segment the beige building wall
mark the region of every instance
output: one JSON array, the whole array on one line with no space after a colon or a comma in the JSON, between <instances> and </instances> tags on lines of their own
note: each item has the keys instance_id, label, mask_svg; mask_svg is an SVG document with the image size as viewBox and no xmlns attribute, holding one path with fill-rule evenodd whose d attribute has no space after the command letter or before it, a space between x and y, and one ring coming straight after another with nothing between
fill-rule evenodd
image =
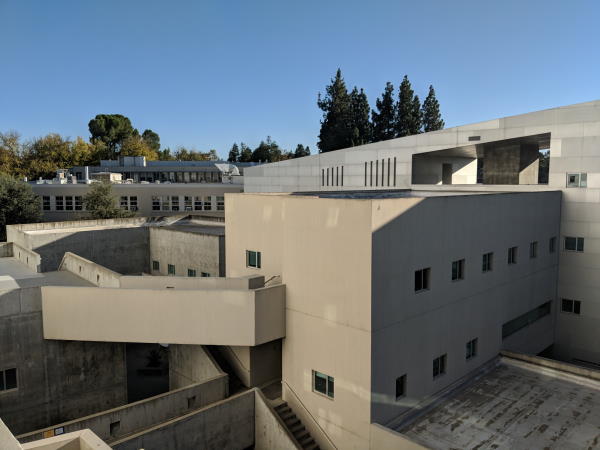
<instances>
[{"instance_id":1,"label":"beige building wall","mask_svg":"<svg viewBox=\"0 0 600 450\"><path fill-rule=\"evenodd\" d=\"M371 316L370 303L371 207L368 201L315 200L309 197L245 195L228 195L226 199L228 212L226 217L228 276L238 276L256 273L264 274L267 279L283 275L280 281L286 284L286 317L287 337L283 342L283 369L284 397L295 394L339 448L368 449L370 417L370 369L371 349L370 338ZM312 369L335 378L335 396L334 400L312 391ZM262 268L258 269L246 267L245 250L261 251Z\"/></svg>"}]
</instances>

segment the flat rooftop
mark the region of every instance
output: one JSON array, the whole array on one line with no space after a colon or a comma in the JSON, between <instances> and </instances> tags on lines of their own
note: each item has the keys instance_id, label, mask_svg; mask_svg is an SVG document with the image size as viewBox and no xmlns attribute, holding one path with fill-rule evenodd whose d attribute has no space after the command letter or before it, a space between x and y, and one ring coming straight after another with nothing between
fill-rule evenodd
<instances>
[{"instance_id":1,"label":"flat rooftop","mask_svg":"<svg viewBox=\"0 0 600 450\"><path fill-rule=\"evenodd\" d=\"M503 357L497 366L449 396L409 424L395 429L415 442L432 449L562 449L591 449L600 448L600 381L508 358Z\"/></svg>"},{"instance_id":2,"label":"flat rooftop","mask_svg":"<svg viewBox=\"0 0 600 450\"><path fill-rule=\"evenodd\" d=\"M0 290L8 290L22 288L42 286L92 286L92 284L81 278L67 271L57 271L41 273L37 273L14 257L0 257Z\"/></svg>"}]
</instances>

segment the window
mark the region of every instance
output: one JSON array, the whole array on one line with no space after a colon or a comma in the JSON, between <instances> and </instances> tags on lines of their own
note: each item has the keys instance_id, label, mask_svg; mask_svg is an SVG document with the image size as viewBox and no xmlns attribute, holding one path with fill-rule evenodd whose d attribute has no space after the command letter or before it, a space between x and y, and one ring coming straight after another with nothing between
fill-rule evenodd
<instances>
[{"instance_id":1,"label":"window","mask_svg":"<svg viewBox=\"0 0 600 450\"><path fill-rule=\"evenodd\" d=\"M435 378L446 373L446 359L447 355L445 354L438 357L433 360L433 378Z\"/></svg>"},{"instance_id":2,"label":"window","mask_svg":"<svg viewBox=\"0 0 600 450\"><path fill-rule=\"evenodd\" d=\"M530 243L529 251L529 255L530 259L536 258L537 256L537 252L538 242L536 241Z\"/></svg>"},{"instance_id":3,"label":"window","mask_svg":"<svg viewBox=\"0 0 600 450\"><path fill-rule=\"evenodd\" d=\"M187 274L188 272L188 277L196 277L196 270L194 269L188 269Z\"/></svg>"},{"instance_id":4,"label":"window","mask_svg":"<svg viewBox=\"0 0 600 450\"><path fill-rule=\"evenodd\" d=\"M204 197L204 210L212 210L211 196L206 196L208 197Z\"/></svg>"},{"instance_id":5,"label":"window","mask_svg":"<svg viewBox=\"0 0 600 450\"><path fill-rule=\"evenodd\" d=\"M562 312L575 314L579 315L581 311L581 302L576 300L562 299L562 303L561 308Z\"/></svg>"},{"instance_id":6,"label":"window","mask_svg":"<svg viewBox=\"0 0 600 450\"><path fill-rule=\"evenodd\" d=\"M415 292L417 292L429 289L430 268L426 268L415 271Z\"/></svg>"},{"instance_id":7,"label":"window","mask_svg":"<svg viewBox=\"0 0 600 450\"><path fill-rule=\"evenodd\" d=\"M179 196L171 196L171 210L174 211L179 211ZM179 172L178 173L179 175Z\"/></svg>"},{"instance_id":8,"label":"window","mask_svg":"<svg viewBox=\"0 0 600 450\"><path fill-rule=\"evenodd\" d=\"M168 265L168 275L175 275L176 273L175 269L175 265L169 264Z\"/></svg>"},{"instance_id":9,"label":"window","mask_svg":"<svg viewBox=\"0 0 600 450\"><path fill-rule=\"evenodd\" d=\"M210 273L205 272L201 272L201 277L210 277Z\"/></svg>"},{"instance_id":10,"label":"window","mask_svg":"<svg viewBox=\"0 0 600 450\"><path fill-rule=\"evenodd\" d=\"M508 264L516 264L517 260L517 247L512 247L508 249Z\"/></svg>"},{"instance_id":11,"label":"window","mask_svg":"<svg viewBox=\"0 0 600 450\"><path fill-rule=\"evenodd\" d=\"M126 210L128 210L128 197L126 196L121 196L120 199L120 208Z\"/></svg>"},{"instance_id":12,"label":"window","mask_svg":"<svg viewBox=\"0 0 600 450\"><path fill-rule=\"evenodd\" d=\"M156 196L152 196L152 210L156 211L160 210L160 197Z\"/></svg>"},{"instance_id":13,"label":"window","mask_svg":"<svg viewBox=\"0 0 600 450\"><path fill-rule=\"evenodd\" d=\"M477 352L477 338L471 340L466 343L466 359L468 360L476 356Z\"/></svg>"},{"instance_id":14,"label":"window","mask_svg":"<svg viewBox=\"0 0 600 450\"><path fill-rule=\"evenodd\" d=\"M407 378L406 374L405 374L397 378L396 379L396 400L406 395L406 379Z\"/></svg>"},{"instance_id":15,"label":"window","mask_svg":"<svg viewBox=\"0 0 600 450\"><path fill-rule=\"evenodd\" d=\"M75 206L75 210L81 211L82 209L83 211L83 201L82 196L75 196L74 198Z\"/></svg>"},{"instance_id":16,"label":"window","mask_svg":"<svg viewBox=\"0 0 600 450\"><path fill-rule=\"evenodd\" d=\"M567 187L587 187L587 173L568 173L567 176Z\"/></svg>"},{"instance_id":17,"label":"window","mask_svg":"<svg viewBox=\"0 0 600 450\"><path fill-rule=\"evenodd\" d=\"M549 253L554 253L556 248L556 237L551 237L549 240Z\"/></svg>"},{"instance_id":18,"label":"window","mask_svg":"<svg viewBox=\"0 0 600 450\"><path fill-rule=\"evenodd\" d=\"M192 209L192 197L190 196L184 196L184 210L187 211L191 211Z\"/></svg>"},{"instance_id":19,"label":"window","mask_svg":"<svg viewBox=\"0 0 600 450\"><path fill-rule=\"evenodd\" d=\"M334 399L334 378L330 376L324 374L313 370L313 391L320 393Z\"/></svg>"},{"instance_id":20,"label":"window","mask_svg":"<svg viewBox=\"0 0 600 450\"><path fill-rule=\"evenodd\" d=\"M261 252L247 250L246 253L246 259L247 267L261 268Z\"/></svg>"},{"instance_id":21,"label":"window","mask_svg":"<svg viewBox=\"0 0 600 450\"><path fill-rule=\"evenodd\" d=\"M170 209L170 197L168 196L162 196L161 199L161 207L163 211L169 211Z\"/></svg>"},{"instance_id":22,"label":"window","mask_svg":"<svg viewBox=\"0 0 600 450\"><path fill-rule=\"evenodd\" d=\"M224 196L217 196L217 210L222 211L226 210L225 209Z\"/></svg>"},{"instance_id":23,"label":"window","mask_svg":"<svg viewBox=\"0 0 600 450\"><path fill-rule=\"evenodd\" d=\"M64 210L64 197L62 196L56 196L56 209L57 211L61 211Z\"/></svg>"},{"instance_id":24,"label":"window","mask_svg":"<svg viewBox=\"0 0 600 450\"><path fill-rule=\"evenodd\" d=\"M565 237L564 248L565 250L570 251L583 252L584 250L584 238L582 237Z\"/></svg>"},{"instance_id":25,"label":"window","mask_svg":"<svg viewBox=\"0 0 600 450\"><path fill-rule=\"evenodd\" d=\"M513 319L503 324L502 329L502 339L504 339L545 316L550 314L551 310L551 302L549 301L532 310Z\"/></svg>"},{"instance_id":26,"label":"window","mask_svg":"<svg viewBox=\"0 0 600 450\"><path fill-rule=\"evenodd\" d=\"M130 207L130 211L137 211L138 209L137 196L131 196L130 198L129 196Z\"/></svg>"},{"instance_id":27,"label":"window","mask_svg":"<svg viewBox=\"0 0 600 450\"><path fill-rule=\"evenodd\" d=\"M466 260L463 259L452 262L452 272L451 277L452 281L455 281L464 279L464 269L465 261Z\"/></svg>"},{"instance_id":28,"label":"window","mask_svg":"<svg viewBox=\"0 0 600 450\"><path fill-rule=\"evenodd\" d=\"M492 270L493 254L494 253L491 252L483 254L482 261L482 272L488 272Z\"/></svg>"},{"instance_id":29,"label":"window","mask_svg":"<svg viewBox=\"0 0 600 450\"><path fill-rule=\"evenodd\" d=\"M159 271L160 269L160 265L159 261L153 260L152 263L152 270L155 271Z\"/></svg>"},{"instance_id":30,"label":"window","mask_svg":"<svg viewBox=\"0 0 600 450\"><path fill-rule=\"evenodd\" d=\"M73 210L73 197L71 196L66 196L65 199L65 210L69 210L69 211Z\"/></svg>"},{"instance_id":31,"label":"window","mask_svg":"<svg viewBox=\"0 0 600 450\"><path fill-rule=\"evenodd\" d=\"M43 210L45 211L49 211L50 209L50 197L48 196L44 196L42 197L43 201Z\"/></svg>"},{"instance_id":32,"label":"window","mask_svg":"<svg viewBox=\"0 0 600 450\"><path fill-rule=\"evenodd\" d=\"M1 371L0 372L0 392L15 389L17 388L17 368L11 368Z\"/></svg>"},{"instance_id":33,"label":"window","mask_svg":"<svg viewBox=\"0 0 600 450\"><path fill-rule=\"evenodd\" d=\"M197 196L195 197L194 198L194 210L198 211L202 210L202 197Z\"/></svg>"}]
</instances>

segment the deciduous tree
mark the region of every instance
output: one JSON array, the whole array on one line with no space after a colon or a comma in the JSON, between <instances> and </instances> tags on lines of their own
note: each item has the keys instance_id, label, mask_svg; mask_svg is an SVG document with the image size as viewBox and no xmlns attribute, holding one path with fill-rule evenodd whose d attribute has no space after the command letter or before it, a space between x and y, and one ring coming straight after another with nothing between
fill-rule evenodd
<instances>
[{"instance_id":1,"label":"deciduous tree","mask_svg":"<svg viewBox=\"0 0 600 450\"><path fill-rule=\"evenodd\" d=\"M105 182L96 182L91 185L91 189L83 198L83 203L91 218L96 219L125 218L135 216L134 212L122 209L117 206L116 196L113 192L111 183Z\"/></svg>"},{"instance_id":2,"label":"deciduous tree","mask_svg":"<svg viewBox=\"0 0 600 450\"><path fill-rule=\"evenodd\" d=\"M149 148L155 152L158 152L160 149L160 139L159 135L150 129L146 129L142 134L142 139Z\"/></svg>"},{"instance_id":3,"label":"deciduous tree","mask_svg":"<svg viewBox=\"0 0 600 450\"><path fill-rule=\"evenodd\" d=\"M4 173L0 173L0 240L6 241L6 225L38 222L41 220L40 207L40 198L34 194L30 186L26 183Z\"/></svg>"}]
</instances>

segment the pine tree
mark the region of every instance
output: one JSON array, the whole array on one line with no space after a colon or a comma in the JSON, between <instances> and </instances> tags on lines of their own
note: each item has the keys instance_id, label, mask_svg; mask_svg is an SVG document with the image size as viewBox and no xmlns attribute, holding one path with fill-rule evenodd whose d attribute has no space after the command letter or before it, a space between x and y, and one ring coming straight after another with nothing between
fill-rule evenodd
<instances>
[{"instance_id":1,"label":"pine tree","mask_svg":"<svg viewBox=\"0 0 600 450\"><path fill-rule=\"evenodd\" d=\"M240 145L240 153L239 162L251 162L252 160L252 151L245 143L241 142Z\"/></svg>"},{"instance_id":2,"label":"pine tree","mask_svg":"<svg viewBox=\"0 0 600 450\"><path fill-rule=\"evenodd\" d=\"M297 158L301 157L308 156L310 155L310 151L309 146L305 147L301 144L298 144L295 151L293 155L293 158Z\"/></svg>"},{"instance_id":3,"label":"pine tree","mask_svg":"<svg viewBox=\"0 0 600 450\"><path fill-rule=\"evenodd\" d=\"M372 142L377 142L394 138L396 135L395 127L396 123L396 114L393 96L394 87L392 83L387 82L382 96L376 100L376 107L378 112L373 111L372 113L373 131Z\"/></svg>"},{"instance_id":4,"label":"pine tree","mask_svg":"<svg viewBox=\"0 0 600 450\"><path fill-rule=\"evenodd\" d=\"M421 104L418 95L415 95L413 99L412 110L412 120L409 127L411 135L418 134L422 132L422 117Z\"/></svg>"},{"instance_id":5,"label":"pine tree","mask_svg":"<svg viewBox=\"0 0 600 450\"><path fill-rule=\"evenodd\" d=\"M350 94L350 98L352 110L352 146L361 145L371 142L372 136L372 125L369 119L371 110L368 101L367 97L362 88L358 91L356 85Z\"/></svg>"},{"instance_id":6,"label":"pine tree","mask_svg":"<svg viewBox=\"0 0 600 450\"><path fill-rule=\"evenodd\" d=\"M352 107L347 89L340 70L338 69L335 76L331 81L330 85L326 86L326 94L322 99L319 93L317 104L323 112L323 118L321 122L321 126L318 145L320 152L326 152L349 147L352 145Z\"/></svg>"},{"instance_id":7,"label":"pine tree","mask_svg":"<svg viewBox=\"0 0 600 450\"><path fill-rule=\"evenodd\" d=\"M414 116L414 109L415 105L414 98L414 92L409 81L407 76L405 75L399 89L399 97L397 105L396 130L396 137L403 137L415 134L416 119Z\"/></svg>"},{"instance_id":8,"label":"pine tree","mask_svg":"<svg viewBox=\"0 0 600 450\"><path fill-rule=\"evenodd\" d=\"M240 152L237 143L234 143L231 149L230 150L228 157L228 162L238 162L240 157Z\"/></svg>"},{"instance_id":9,"label":"pine tree","mask_svg":"<svg viewBox=\"0 0 600 450\"><path fill-rule=\"evenodd\" d=\"M423 128L424 132L439 130L444 129L444 121L441 116L439 103L436 97L434 88L430 84L428 95L423 103L422 110Z\"/></svg>"}]
</instances>

